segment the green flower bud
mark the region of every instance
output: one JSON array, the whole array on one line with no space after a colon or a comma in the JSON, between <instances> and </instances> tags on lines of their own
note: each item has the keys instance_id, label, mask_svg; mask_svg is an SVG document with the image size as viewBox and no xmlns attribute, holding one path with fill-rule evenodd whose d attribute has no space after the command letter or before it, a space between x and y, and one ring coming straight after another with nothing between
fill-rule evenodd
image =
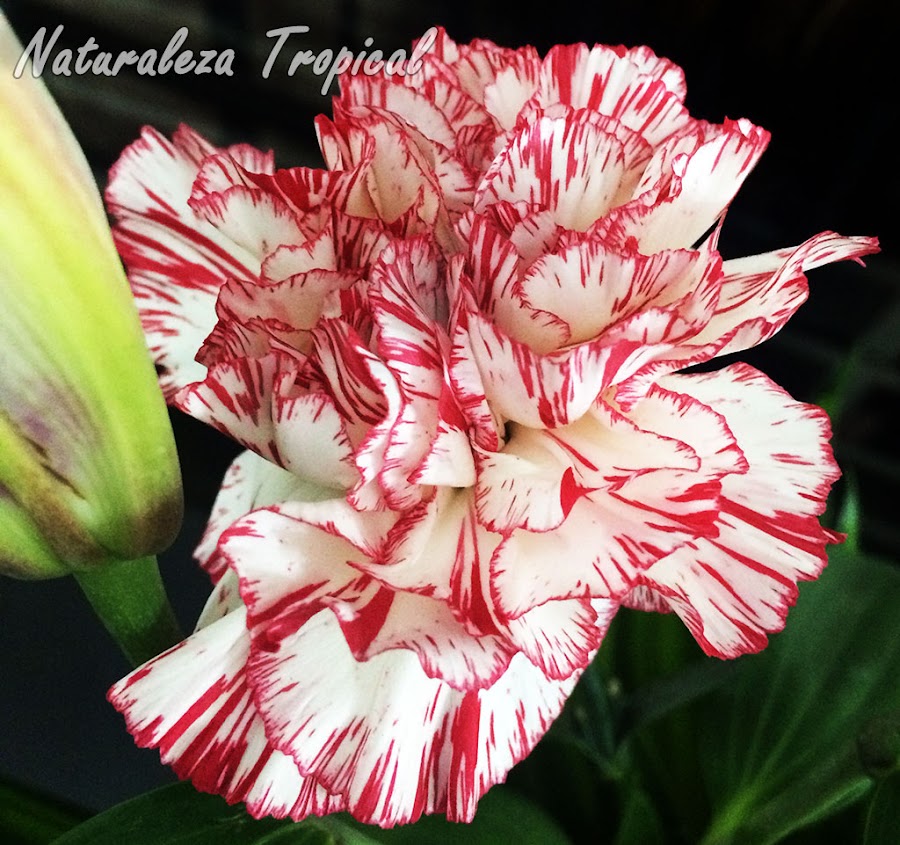
<instances>
[{"instance_id":1,"label":"green flower bud","mask_svg":"<svg viewBox=\"0 0 900 845\"><path fill-rule=\"evenodd\" d=\"M103 205L84 155L42 81L33 77L30 66L16 79L13 69L24 51L0 12L0 355L0 571L23 577L45 577L115 559L130 559L157 553L171 542L181 522L182 498L180 475L170 424L130 291L110 234Z\"/></svg>"}]
</instances>

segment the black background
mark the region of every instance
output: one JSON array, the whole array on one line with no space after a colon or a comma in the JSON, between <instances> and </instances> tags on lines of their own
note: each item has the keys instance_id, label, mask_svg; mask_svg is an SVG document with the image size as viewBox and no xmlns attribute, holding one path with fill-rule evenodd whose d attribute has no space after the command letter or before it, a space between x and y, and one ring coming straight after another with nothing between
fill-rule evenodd
<instances>
[{"instance_id":1,"label":"black background","mask_svg":"<svg viewBox=\"0 0 900 845\"><path fill-rule=\"evenodd\" d=\"M867 0L771 0L743 4L702 0L576 3L559 0L541 6L442 0L417 7L375 0L329 3L273 2L54 2L0 3L25 44L41 26L65 25L59 46L79 47L92 35L104 51L162 49L179 26L190 27L187 49L235 49L234 77L139 77L132 67L114 78L46 78L103 184L108 167L147 122L168 133L184 120L218 143L245 141L275 149L278 165L319 164L311 118L329 110L329 99L320 95L321 80L306 69L289 79L283 60L266 81L260 75L270 46L266 30L294 23L310 26L309 36L297 36L297 49L361 49L367 36L386 53L409 42L434 23L444 24L457 42L485 36L509 47L532 43L543 51L556 42L647 44L686 69L689 106L693 115L713 121L744 116L772 131L772 144L729 212L721 249L727 258L792 245L824 229L880 236L885 252L868 260L868 270L845 264L812 272L812 298L780 335L742 358L757 365L803 400L821 399L854 349L862 362L850 382L849 403L837 429L836 447L843 468L858 483L863 509L863 543L872 551L898 558L900 538L896 517L900 456L895 433L900 391L896 204L898 195L896 5ZM129 668L93 620L74 584L66 580L44 583L0 581L0 772L95 810L168 779L154 752L135 750L119 716L105 703L104 692ZM187 511L181 539L162 559L163 572L185 627L190 630L209 588L190 558L225 468L238 449L218 434L177 414L173 417L183 465Z\"/></svg>"}]
</instances>

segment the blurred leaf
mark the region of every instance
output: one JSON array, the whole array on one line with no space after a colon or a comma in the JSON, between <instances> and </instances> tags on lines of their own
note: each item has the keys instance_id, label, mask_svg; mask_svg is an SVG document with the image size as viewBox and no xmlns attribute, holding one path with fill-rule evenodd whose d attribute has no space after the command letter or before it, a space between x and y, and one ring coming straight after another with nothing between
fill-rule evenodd
<instances>
[{"instance_id":1,"label":"blurred leaf","mask_svg":"<svg viewBox=\"0 0 900 845\"><path fill-rule=\"evenodd\" d=\"M614 840L614 845L633 845L638 842L642 845L663 845L667 841L662 822L655 807L644 790L638 787L634 787L628 790L624 803L622 818Z\"/></svg>"},{"instance_id":2,"label":"blurred leaf","mask_svg":"<svg viewBox=\"0 0 900 845\"><path fill-rule=\"evenodd\" d=\"M199 845L227 843L231 845L369 845L373 841L331 820L327 823L314 820L297 824L273 819L254 820L246 814L241 806L230 806L220 797L198 793L189 783L180 783L158 789L123 803L91 819L57 840L56 845Z\"/></svg>"},{"instance_id":3,"label":"blurred leaf","mask_svg":"<svg viewBox=\"0 0 900 845\"><path fill-rule=\"evenodd\" d=\"M882 714L869 721L857 741L858 752L864 771L875 779L881 779L887 777L900 769L900 710L892 713Z\"/></svg>"},{"instance_id":4,"label":"blurred leaf","mask_svg":"<svg viewBox=\"0 0 900 845\"><path fill-rule=\"evenodd\" d=\"M802 586L798 606L790 613L785 632L774 638L765 653L741 659L738 675L727 696L715 696L707 712L701 758L714 812L704 845L775 843L796 829L825 817L861 798L872 786L859 755L858 740L879 714L890 715L900 710L900 571L838 547L832 550L829 566L818 582Z\"/></svg>"},{"instance_id":5,"label":"blurred leaf","mask_svg":"<svg viewBox=\"0 0 900 845\"><path fill-rule=\"evenodd\" d=\"M621 723L621 704L616 694L616 684L610 682L608 669L596 658L585 671L568 701L560 717L553 725L544 742L560 742L574 748L594 765L604 779L612 781L620 779L622 775L618 758Z\"/></svg>"},{"instance_id":6,"label":"blurred leaf","mask_svg":"<svg viewBox=\"0 0 900 845\"><path fill-rule=\"evenodd\" d=\"M845 549L858 554L861 517L859 495L859 488L854 475L849 472L845 475L846 481L846 490L841 507L838 523L838 530L846 534Z\"/></svg>"},{"instance_id":7,"label":"blurred leaf","mask_svg":"<svg viewBox=\"0 0 900 845\"><path fill-rule=\"evenodd\" d=\"M900 832L900 772L896 772L879 784L873 796L869 809L864 836L863 845L896 845Z\"/></svg>"},{"instance_id":8,"label":"blurred leaf","mask_svg":"<svg viewBox=\"0 0 900 845\"><path fill-rule=\"evenodd\" d=\"M816 401L825 409L837 430L848 410L858 403L861 397L879 375L890 368L900 346L900 298L895 298L893 302L882 311L874 323L857 341L849 354L842 359L842 364L835 378L833 387Z\"/></svg>"},{"instance_id":9,"label":"blurred leaf","mask_svg":"<svg viewBox=\"0 0 900 845\"><path fill-rule=\"evenodd\" d=\"M553 821L540 810L509 790L495 788L480 803L477 818L469 825L451 824L442 817L428 817L413 825L386 830L361 824L343 814L295 823L288 820L264 819L256 820L247 815L242 806L229 806L220 797L199 793L187 782L156 790L126 802L90 820L56 841L55 845L218 845L377 845L404 845L408 843L444 845L484 845L515 840L518 845L569 845L569 841Z\"/></svg>"},{"instance_id":10,"label":"blurred leaf","mask_svg":"<svg viewBox=\"0 0 900 845\"><path fill-rule=\"evenodd\" d=\"M492 789L481 799L475 819L471 824L453 824L438 816L425 817L415 824L384 830L350 821L354 828L365 833L372 841L386 845L484 845L513 842L517 845L570 845L570 841L557 824L538 807L509 789L500 786Z\"/></svg>"},{"instance_id":11,"label":"blurred leaf","mask_svg":"<svg viewBox=\"0 0 900 845\"><path fill-rule=\"evenodd\" d=\"M46 845L83 821L87 814L41 793L0 779L0 841L14 845Z\"/></svg>"},{"instance_id":12,"label":"blurred leaf","mask_svg":"<svg viewBox=\"0 0 900 845\"><path fill-rule=\"evenodd\" d=\"M674 614L657 614L623 610L613 622L613 663L625 696L627 724L632 729L626 744L634 759L632 771L664 819L668 841L696 842L710 816L706 796L698 786L702 783L701 765L697 751L703 724L695 713L700 698L729 681L733 667L705 657L681 620ZM629 809L627 800L623 812L627 815Z\"/></svg>"}]
</instances>

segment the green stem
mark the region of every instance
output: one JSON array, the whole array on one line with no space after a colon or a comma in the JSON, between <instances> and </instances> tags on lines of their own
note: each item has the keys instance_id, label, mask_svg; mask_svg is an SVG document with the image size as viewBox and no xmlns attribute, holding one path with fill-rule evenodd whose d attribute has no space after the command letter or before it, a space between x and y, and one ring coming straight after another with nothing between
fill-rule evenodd
<instances>
[{"instance_id":1,"label":"green stem","mask_svg":"<svg viewBox=\"0 0 900 845\"><path fill-rule=\"evenodd\" d=\"M166 594L155 557L150 556L132 561L108 563L92 571L75 572L75 577L95 612L124 654L135 667L139 665L184 639Z\"/></svg>"}]
</instances>

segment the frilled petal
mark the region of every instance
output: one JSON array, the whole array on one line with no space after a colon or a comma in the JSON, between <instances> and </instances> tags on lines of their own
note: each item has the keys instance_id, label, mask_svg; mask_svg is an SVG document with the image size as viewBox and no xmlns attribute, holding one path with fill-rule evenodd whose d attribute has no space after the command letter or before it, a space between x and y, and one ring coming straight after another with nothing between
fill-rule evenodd
<instances>
[{"instance_id":1,"label":"frilled petal","mask_svg":"<svg viewBox=\"0 0 900 845\"><path fill-rule=\"evenodd\" d=\"M673 551L701 536L715 535L722 477L746 470L746 462L723 418L698 401L676 398L660 390L631 419L609 410L587 416L571 427L538 435L555 442L561 480L558 492L566 519L542 532L513 530L498 548L491 565L493 594L503 612L513 618L549 599L594 597L621 600L641 578L639 574ZM525 486L518 476L505 489L496 485L484 495L494 505L489 514L508 520L543 514L544 506L528 508L527 500L517 504L511 493Z\"/></svg>"},{"instance_id":2,"label":"frilled petal","mask_svg":"<svg viewBox=\"0 0 900 845\"><path fill-rule=\"evenodd\" d=\"M584 44L554 46L547 54L541 76L541 86L535 99L538 107L559 103L592 110L617 120L655 145L688 123L690 118L682 102L685 94L684 81L679 69L666 60L660 59L645 47L627 51L623 48L598 45L591 48Z\"/></svg>"},{"instance_id":3,"label":"frilled petal","mask_svg":"<svg viewBox=\"0 0 900 845\"><path fill-rule=\"evenodd\" d=\"M421 499L419 484L424 477L444 479L455 486L468 486L474 478L474 466L462 415L447 383L444 358L450 340L437 319L448 310L438 273L438 253L428 241L416 240L384 251L370 278L370 297L374 320L379 329L378 348L384 361L396 377L404 400L404 406L390 434L380 480L390 505L400 510L415 504Z\"/></svg>"},{"instance_id":4,"label":"frilled petal","mask_svg":"<svg viewBox=\"0 0 900 845\"><path fill-rule=\"evenodd\" d=\"M301 771L313 771L329 791L344 793L352 813L362 821L388 826L413 821L423 813L444 812L452 821L471 821L478 800L489 787L504 779L509 769L530 751L560 711L577 678L577 673L562 681L550 680L522 655L516 656L494 685L475 691L459 691L425 674L417 655L404 649L386 651L362 663L354 660L334 613L325 610L270 651L259 650L250 656L249 671L255 698L264 716L268 735L278 748L293 757Z\"/></svg>"},{"instance_id":5,"label":"frilled petal","mask_svg":"<svg viewBox=\"0 0 900 845\"><path fill-rule=\"evenodd\" d=\"M617 400L628 407L644 396L649 386L673 371L708 361L714 357L751 348L776 334L805 300L809 291L804 271L835 261L849 259L860 261L862 256L878 251L877 238L845 237L825 231L796 247L724 262L718 296L707 322L698 332L676 344L619 386Z\"/></svg>"},{"instance_id":6,"label":"frilled petal","mask_svg":"<svg viewBox=\"0 0 900 845\"><path fill-rule=\"evenodd\" d=\"M237 457L227 470L200 543L195 551L195 557L216 583L226 570L227 562L220 553L219 544L222 533L234 523L251 511L285 501L313 501L330 498L336 494L334 488L315 484L268 461L252 451L246 451Z\"/></svg>"},{"instance_id":7,"label":"frilled petal","mask_svg":"<svg viewBox=\"0 0 900 845\"><path fill-rule=\"evenodd\" d=\"M698 400L723 416L745 455L748 471L723 477L717 535L693 541L648 569L640 580L682 617L706 653L724 658L763 649L768 634L782 629L787 612L797 598L797 581L817 578L826 562L825 545L837 537L819 525L818 517L824 510L828 490L840 474L828 444L830 426L823 410L796 401L766 377L748 366L739 364L706 375L674 376L662 380L667 389Z\"/></svg>"},{"instance_id":8,"label":"frilled petal","mask_svg":"<svg viewBox=\"0 0 900 845\"><path fill-rule=\"evenodd\" d=\"M711 343L717 338L727 338L728 342L717 351L718 355L742 351L764 341L779 331L807 297L808 289L805 271L846 259L860 261L861 257L878 251L877 239L865 237L844 237L832 232L822 232L798 246L751 257L724 262L720 298L715 313L707 327L692 341L692 345Z\"/></svg>"},{"instance_id":9,"label":"frilled petal","mask_svg":"<svg viewBox=\"0 0 900 845\"><path fill-rule=\"evenodd\" d=\"M176 405L199 420L206 422L266 458L310 481L337 488L348 488L360 478L353 462L354 453L345 424L330 396L320 393L290 395L294 363L290 357L275 352L258 359L238 358L214 366L203 381L182 389L173 397Z\"/></svg>"},{"instance_id":10,"label":"frilled petal","mask_svg":"<svg viewBox=\"0 0 900 845\"><path fill-rule=\"evenodd\" d=\"M502 628L506 634L532 663L550 678L561 680L586 668L599 647L620 604L609 600L599 599L594 601L576 600L549 601L507 621Z\"/></svg>"},{"instance_id":11,"label":"frilled petal","mask_svg":"<svg viewBox=\"0 0 900 845\"><path fill-rule=\"evenodd\" d=\"M672 142L679 150L686 145L685 151L673 156L671 148L664 146L656 151L655 158L666 163L659 182L649 193L614 211L600 226L622 225L629 236L637 238L641 251L648 254L664 249L692 248L719 219L765 150L770 137L768 132L743 119L729 122L705 133L676 138ZM655 162L650 160L648 171L655 169Z\"/></svg>"},{"instance_id":12,"label":"frilled petal","mask_svg":"<svg viewBox=\"0 0 900 845\"><path fill-rule=\"evenodd\" d=\"M385 651L401 649L417 653L426 676L439 678L457 689L477 689L491 684L505 671L514 650L500 635L475 636L466 629L445 601L427 595L395 590L378 581L380 566L362 564L380 556L392 518L389 514L358 514L342 499L310 505L292 503L254 513L236 525L222 540L222 553L240 577L241 592L249 610L248 625L259 648L270 650L282 637L289 636L325 606L331 608L337 616L355 660L366 661Z\"/></svg>"},{"instance_id":13,"label":"frilled petal","mask_svg":"<svg viewBox=\"0 0 900 845\"><path fill-rule=\"evenodd\" d=\"M245 802L250 815L300 818L347 810L346 797L329 792L316 777L303 776L292 758L276 750L266 736L265 727L253 701L245 672L251 642L244 625L245 614L241 609L226 616L124 678L109 691L109 700L124 716L138 746L159 749L162 762L170 765L180 778L189 779L198 790L222 795L229 804Z\"/></svg>"},{"instance_id":14,"label":"frilled petal","mask_svg":"<svg viewBox=\"0 0 900 845\"><path fill-rule=\"evenodd\" d=\"M666 250L646 256L632 250L612 248L597 237L568 242L568 246L537 260L523 277L517 291L522 301L531 309L553 315L566 328L564 344L576 344L596 338L609 326L649 306L659 307L671 304L694 290L709 261L709 256L687 250ZM533 339L515 332L515 336L534 345ZM513 334L514 328L507 322L504 327Z\"/></svg>"},{"instance_id":15,"label":"frilled petal","mask_svg":"<svg viewBox=\"0 0 900 845\"><path fill-rule=\"evenodd\" d=\"M606 342L603 338L546 354L537 353L531 347L508 336L504 331L473 309L459 327L455 337L453 371L459 384L471 386L466 393L472 398L467 407L477 410L478 384L492 412L513 421L536 428L552 428L566 425L579 419L606 388L631 376L672 344L665 336L673 322L661 314L656 327L660 337L656 344L647 344L644 337L621 338Z\"/></svg>"},{"instance_id":16,"label":"frilled petal","mask_svg":"<svg viewBox=\"0 0 900 845\"><path fill-rule=\"evenodd\" d=\"M259 272L259 262L242 244L236 243L205 220L198 218L188 204L194 179L205 157L220 152L191 130L182 126L170 141L154 130L146 127L140 139L127 148L111 171L106 197L109 208L119 221L112 233L126 266L151 350L162 370L161 384L168 397L181 386L203 379L204 369L193 358L215 322L214 304L219 287L229 278L251 279Z\"/></svg>"},{"instance_id":17,"label":"frilled petal","mask_svg":"<svg viewBox=\"0 0 900 845\"><path fill-rule=\"evenodd\" d=\"M445 116L433 99L407 85L397 84L390 79L351 74L342 80L340 101L343 107L372 106L398 116L429 139L449 148L455 147L455 132Z\"/></svg>"},{"instance_id":18,"label":"frilled petal","mask_svg":"<svg viewBox=\"0 0 900 845\"><path fill-rule=\"evenodd\" d=\"M645 161L643 147L630 144L613 123L583 110L558 117L540 116L519 130L490 168L476 191L473 208L480 212L493 203L524 201L538 208L553 210L556 222L568 229L583 231L612 208L630 199L640 177L641 166Z\"/></svg>"}]
</instances>

